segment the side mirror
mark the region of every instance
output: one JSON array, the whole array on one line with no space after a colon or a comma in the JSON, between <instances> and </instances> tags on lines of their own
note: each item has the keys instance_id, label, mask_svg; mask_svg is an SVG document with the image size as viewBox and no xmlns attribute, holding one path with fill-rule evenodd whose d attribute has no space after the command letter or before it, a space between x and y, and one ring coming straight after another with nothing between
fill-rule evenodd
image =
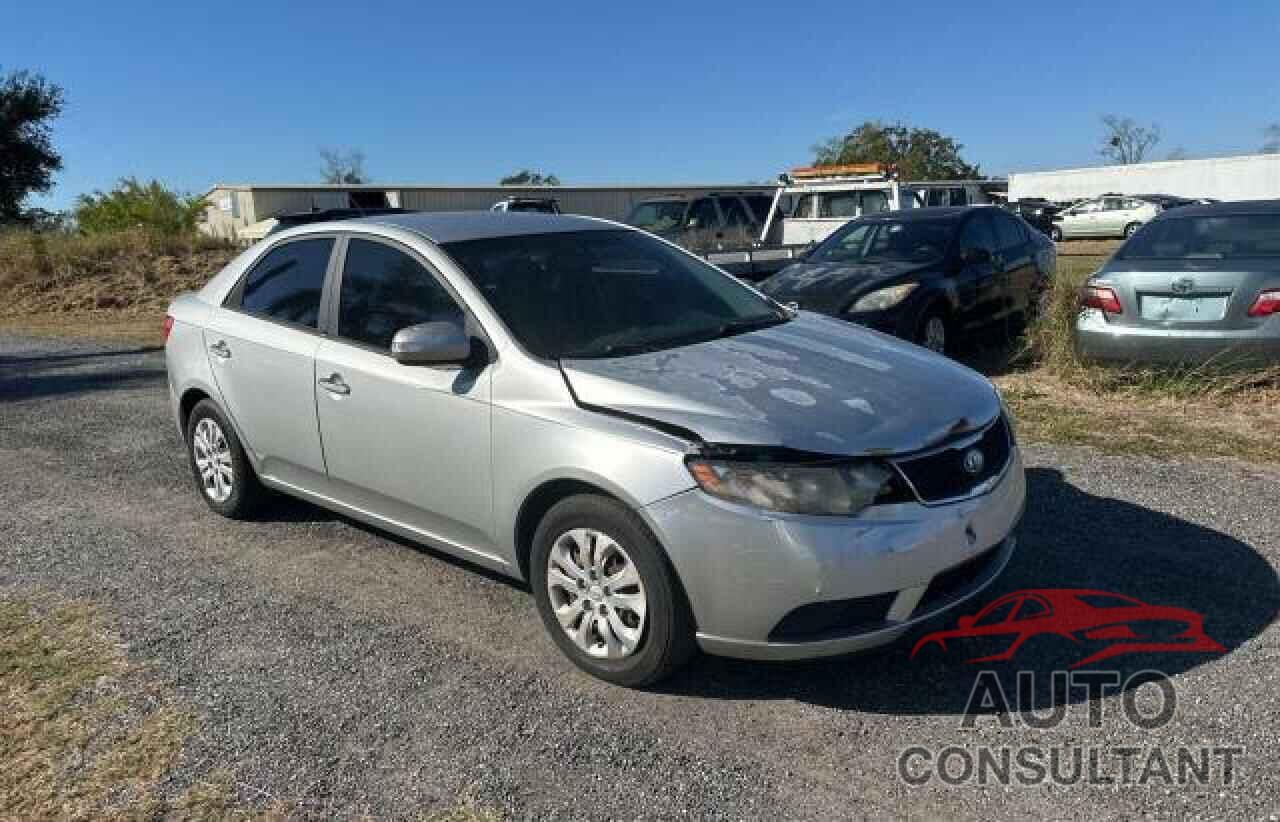
<instances>
[{"instance_id":1,"label":"side mirror","mask_svg":"<svg viewBox=\"0 0 1280 822\"><path fill-rule=\"evenodd\" d=\"M972 265L988 263L993 259L991 253L988 249L977 247L970 247L962 250L960 254L960 260L967 265Z\"/></svg>"},{"instance_id":2,"label":"side mirror","mask_svg":"<svg viewBox=\"0 0 1280 822\"><path fill-rule=\"evenodd\" d=\"M462 364L470 359L472 352L472 342L461 322L446 320L423 323L398 330L392 339L391 354L396 361L403 364Z\"/></svg>"},{"instance_id":3,"label":"side mirror","mask_svg":"<svg viewBox=\"0 0 1280 822\"><path fill-rule=\"evenodd\" d=\"M973 626L975 620L973 616L970 615L960 616L957 623L959 628L967 630Z\"/></svg>"}]
</instances>

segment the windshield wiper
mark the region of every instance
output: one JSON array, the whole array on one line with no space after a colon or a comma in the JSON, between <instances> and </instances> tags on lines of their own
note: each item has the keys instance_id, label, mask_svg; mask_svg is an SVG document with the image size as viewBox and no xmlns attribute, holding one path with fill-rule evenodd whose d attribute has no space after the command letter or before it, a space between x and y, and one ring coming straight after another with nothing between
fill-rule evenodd
<instances>
[{"instance_id":1,"label":"windshield wiper","mask_svg":"<svg viewBox=\"0 0 1280 822\"><path fill-rule=\"evenodd\" d=\"M738 319L727 322L718 327L712 339L718 339L784 323L790 319L776 313L765 315Z\"/></svg>"}]
</instances>

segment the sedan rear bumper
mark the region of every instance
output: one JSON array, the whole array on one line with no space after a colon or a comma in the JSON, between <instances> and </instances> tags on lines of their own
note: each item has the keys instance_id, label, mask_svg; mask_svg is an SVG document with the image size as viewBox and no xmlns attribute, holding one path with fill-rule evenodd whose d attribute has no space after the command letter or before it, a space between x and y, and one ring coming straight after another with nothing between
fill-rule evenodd
<instances>
[{"instance_id":1,"label":"sedan rear bumper","mask_svg":"<svg viewBox=\"0 0 1280 822\"><path fill-rule=\"evenodd\" d=\"M1077 352L1084 358L1104 361L1142 363L1205 363L1210 361L1221 366L1244 365L1272 365L1280 363L1280 318L1275 318L1256 329L1234 330L1171 329L1125 326L1108 323L1097 309L1089 309L1081 312L1076 324L1074 337Z\"/></svg>"}]
</instances>

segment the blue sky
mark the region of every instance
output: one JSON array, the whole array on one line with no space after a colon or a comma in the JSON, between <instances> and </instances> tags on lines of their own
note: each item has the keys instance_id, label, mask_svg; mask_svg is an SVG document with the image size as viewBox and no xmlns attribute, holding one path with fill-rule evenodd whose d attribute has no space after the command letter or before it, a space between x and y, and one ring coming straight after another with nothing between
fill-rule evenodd
<instances>
[{"instance_id":1,"label":"blue sky","mask_svg":"<svg viewBox=\"0 0 1280 822\"><path fill-rule=\"evenodd\" d=\"M196 192L216 182L317 180L319 147L360 147L375 181L489 183L525 165L557 174L565 183L761 181L811 158L810 145L867 118L904 121L941 130L964 143L966 157L990 173L1096 164L1100 114L1115 112L1163 126L1157 159L1179 146L1196 156L1255 151L1266 123L1280 121L1279 2L1022 2L770 3L458 2L154 3L0 0L0 69L35 69L66 88L67 106L55 133L66 167L45 206L64 207L79 194L133 174Z\"/></svg>"}]
</instances>

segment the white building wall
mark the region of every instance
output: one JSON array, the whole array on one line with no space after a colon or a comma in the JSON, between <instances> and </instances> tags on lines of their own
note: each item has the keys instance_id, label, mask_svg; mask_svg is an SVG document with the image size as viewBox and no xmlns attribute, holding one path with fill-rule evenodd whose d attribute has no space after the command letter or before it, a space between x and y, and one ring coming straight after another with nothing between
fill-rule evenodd
<instances>
[{"instance_id":1,"label":"white building wall","mask_svg":"<svg viewBox=\"0 0 1280 822\"><path fill-rule=\"evenodd\" d=\"M1011 200L1038 198L1059 201L1092 197L1111 192L1126 194L1165 194L1195 198L1206 197L1223 200L1280 199L1280 153L1191 160L1165 161L1128 165L1041 172L1011 173L1009 177L1009 196Z\"/></svg>"}]
</instances>

